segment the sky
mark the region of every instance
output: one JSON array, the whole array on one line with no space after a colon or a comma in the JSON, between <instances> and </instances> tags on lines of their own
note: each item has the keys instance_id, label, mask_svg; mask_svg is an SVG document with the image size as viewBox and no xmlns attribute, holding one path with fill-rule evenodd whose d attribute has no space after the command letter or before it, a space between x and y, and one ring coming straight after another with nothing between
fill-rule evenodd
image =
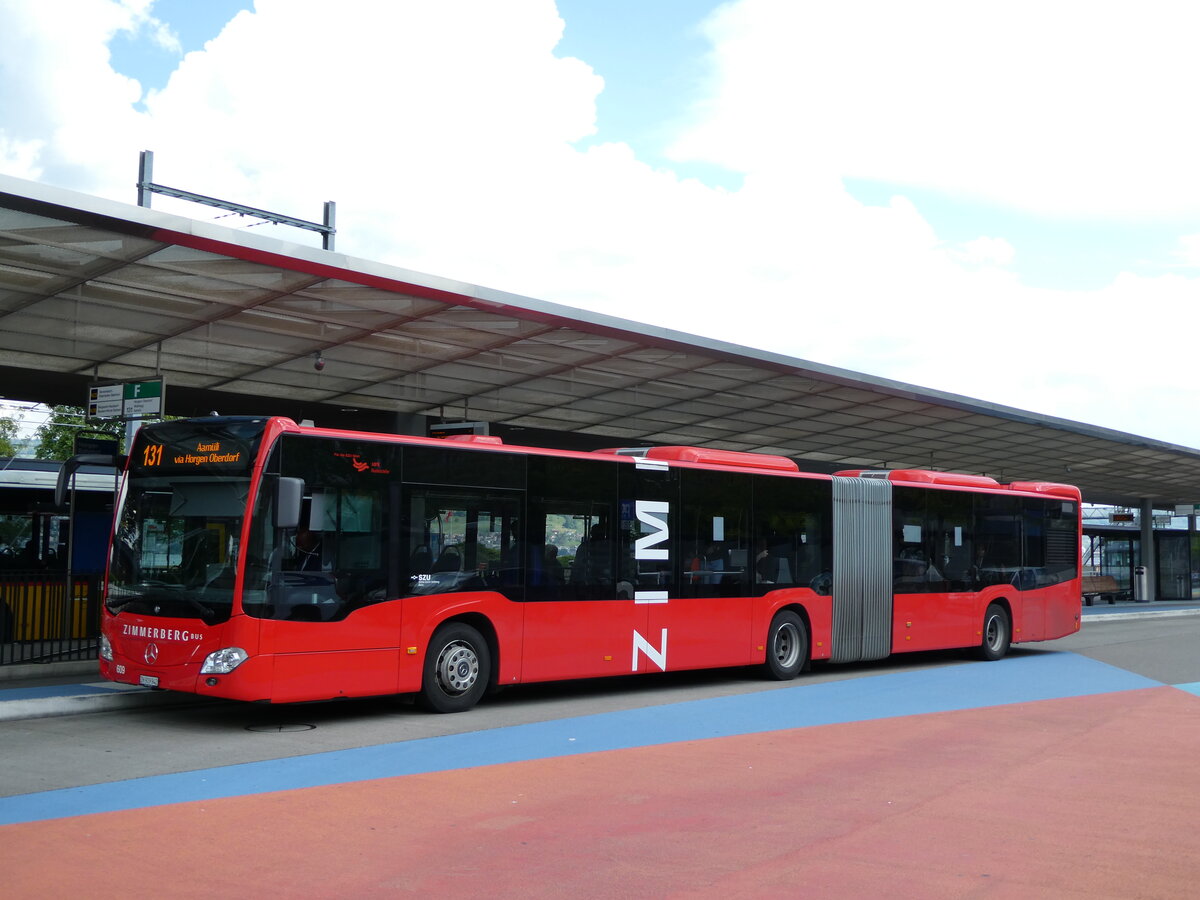
<instances>
[{"instance_id":1,"label":"sky","mask_svg":"<svg viewBox=\"0 0 1200 900\"><path fill-rule=\"evenodd\" d=\"M316 221L326 200L335 200L341 253L935 389L1200 448L1200 417L1194 416L1192 343L1200 292L1200 126L1194 97L1200 82L1200 3L995 1L810 3L801 0L237 0L0 0L0 172L133 204L139 150L153 149L158 183ZM154 207L313 246L317 236L155 196Z\"/></svg>"}]
</instances>

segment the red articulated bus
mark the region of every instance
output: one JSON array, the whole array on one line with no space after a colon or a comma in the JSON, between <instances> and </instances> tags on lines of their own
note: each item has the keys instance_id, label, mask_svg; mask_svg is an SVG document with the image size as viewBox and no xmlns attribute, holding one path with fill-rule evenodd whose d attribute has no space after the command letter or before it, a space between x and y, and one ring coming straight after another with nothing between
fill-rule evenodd
<instances>
[{"instance_id":1,"label":"red articulated bus","mask_svg":"<svg viewBox=\"0 0 1200 900\"><path fill-rule=\"evenodd\" d=\"M301 427L285 418L216 417L157 424L141 428L129 457L115 522L104 607L100 670L108 680L249 701L285 702L412 692L430 710L453 713L471 708L490 688L521 683L659 671L759 665L771 679L792 679L814 660L841 662L879 659L896 652L973 647L983 659L999 659L1013 642L1053 639L1078 631L1081 611L1079 490L1071 486L1039 482L1001 484L990 478L916 470L806 474L784 457L686 447L570 452L504 445L495 437L420 438Z\"/></svg>"}]
</instances>

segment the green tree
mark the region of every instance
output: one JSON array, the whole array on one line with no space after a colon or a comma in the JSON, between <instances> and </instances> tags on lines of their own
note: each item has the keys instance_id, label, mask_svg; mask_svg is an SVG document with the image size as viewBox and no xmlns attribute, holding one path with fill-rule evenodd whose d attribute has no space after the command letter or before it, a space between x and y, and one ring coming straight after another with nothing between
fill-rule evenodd
<instances>
[{"instance_id":1,"label":"green tree","mask_svg":"<svg viewBox=\"0 0 1200 900\"><path fill-rule=\"evenodd\" d=\"M10 417L0 417L0 457L11 457L16 455L16 443L18 436L18 421Z\"/></svg>"},{"instance_id":2,"label":"green tree","mask_svg":"<svg viewBox=\"0 0 1200 900\"><path fill-rule=\"evenodd\" d=\"M74 439L77 432L99 433L116 438L123 443L124 433L124 425L118 420L87 422L84 408L64 405L51 406L52 416L39 427L36 433L38 444L35 454L37 459L58 460L66 460L74 454Z\"/></svg>"}]
</instances>

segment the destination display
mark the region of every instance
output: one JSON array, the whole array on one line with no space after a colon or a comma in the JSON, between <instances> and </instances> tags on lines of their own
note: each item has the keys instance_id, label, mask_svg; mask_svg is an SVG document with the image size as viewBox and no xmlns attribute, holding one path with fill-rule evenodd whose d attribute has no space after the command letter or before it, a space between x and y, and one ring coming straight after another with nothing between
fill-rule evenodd
<instances>
[{"instance_id":1,"label":"destination display","mask_svg":"<svg viewBox=\"0 0 1200 900\"><path fill-rule=\"evenodd\" d=\"M229 474L246 473L251 469L261 434L260 427L210 429L199 427L183 430L176 428L167 432L168 440L159 439L158 427L150 426L139 432L130 464L132 470L147 475L169 472L173 474L189 471L197 473L216 471Z\"/></svg>"},{"instance_id":2,"label":"destination display","mask_svg":"<svg viewBox=\"0 0 1200 900\"><path fill-rule=\"evenodd\" d=\"M190 466L235 465L242 462L243 449L224 450L220 441L199 442L193 451L182 450L176 446L169 449L163 444L147 442L143 447L140 465L145 468L156 468L167 464L173 466Z\"/></svg>"}]
</instances>

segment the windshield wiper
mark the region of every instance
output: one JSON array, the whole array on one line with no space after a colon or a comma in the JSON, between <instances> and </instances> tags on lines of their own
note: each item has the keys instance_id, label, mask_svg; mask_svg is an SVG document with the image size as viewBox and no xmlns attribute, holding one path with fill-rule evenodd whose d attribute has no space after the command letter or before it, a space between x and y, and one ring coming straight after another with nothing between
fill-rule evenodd
<instances>
[{"instance_id":1,"label":"windshield wiper","mask_svg":"<svg viewBox=\"0 0 1200 900\"><path fill-rule=\"evenodd\" d=\"M179 598L192 607L201 613L204 619L215 618L215 612L188 593L181 592L179 594Z\"/></svg>"},{"instance_id":2,"label":"windshield wiper","mask_svg":"<svg viewBox=\"0 0 1200 900\"><path fill-rule=\"evenodd\" d=\"M181 601L201 613L202 618L206 620L216 618L216 612L194 597L189 590L176 585L172 585L160 582L144 582L141 587L148 589L141 595L119 600L115 605L110 598L107 606L110 612L117 613L132 605L140 603L154 604L160 601L151 593L164 595L162 599L166 602Z\"/></svg>"}]
</instances>

